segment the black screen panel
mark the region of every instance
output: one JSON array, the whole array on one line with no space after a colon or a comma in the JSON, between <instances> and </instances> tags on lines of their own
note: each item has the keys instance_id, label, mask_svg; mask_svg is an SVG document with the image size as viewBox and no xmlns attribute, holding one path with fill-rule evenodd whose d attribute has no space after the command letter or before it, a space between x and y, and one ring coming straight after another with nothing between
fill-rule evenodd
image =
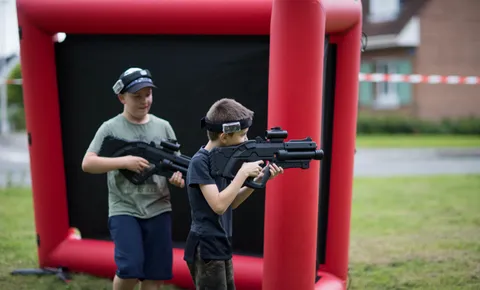
<instances>
[{"instance_id":1,"label":"black screen panel","mask_svg":"<svg viewBox=\"0 0 480 290\"><path fill-rule=\"evenodd\" d=\"M64 42L55 44L56 62L64 157L70 225L79 229L83 238L100 239L110 239L107 226L108 214L108 196L106 184L106 175L93 175L84 173L81 169L82 158L98 127L106 120L121 112L123 108L111 89L118 76L128 67L149 68L158 87L154 92L151 113L167 120L171 123L182 146L182 153L191 156L207 141L206 133L200 129L200 120L215 101L224 97L234 98L255 112L254 122L248 137L263 136L267 125L269 36L175 36L99 35L68 35ZM264 191L257 191L238 209L234 211L234 238L233 243L236 253L263 255ZM173 223L173 241L181 247L187 236L190 223L190 211L186 191L172 187Z\"/></svg>"},{"instance_id":2,"label":"black screen panel","mask_svg":"<svg viewBox=\"0 0 480 290\"><path fill-rule=\"evenodd\" d=\"M330 182L330 174L332 150L334 111L335 82L336 66L337 45L330 43L326 40L324 63L324 77L322 107L323 105L322 124L322 148L324 151L324 156L321 162L320 185L318 219L317 244L317 266L321 264L325 263L325 256L329 206Z\"/></svg>"}]
</instances>

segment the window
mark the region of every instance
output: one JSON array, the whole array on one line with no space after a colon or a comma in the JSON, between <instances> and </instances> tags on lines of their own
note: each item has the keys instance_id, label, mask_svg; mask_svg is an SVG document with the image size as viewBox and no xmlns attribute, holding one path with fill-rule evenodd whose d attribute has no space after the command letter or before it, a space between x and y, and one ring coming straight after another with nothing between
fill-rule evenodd
<instances>
[{"instance_id":1,"label":"window","mask_svg":"<svg viewBox=\"0 0 480 290\"><path fill-rule=\"evenodd\" d=\"M380 109L385 108L395 108L399 106L398 87L398 83L390 82L376 82L374 90L376 98L375 107ZM376 73L389 75L398 73L397 70L397 63L393 62L383 61L375 63Z\"/></svg>"},{"instance_id":2,"label":"window","mask_svg":"<svg viewBox=\"0 0 480 290\"><path fill-rule=\"evenodd\" d=\"M404 105L409 105L412 101L412 85L408 83L392 82L372 82L362 81L359 85L359 105L373 108L379 110L387 110L396 109ZM411 74L412 72L410 60L396 59L391 60L385 60L362 62L361 67L361 72L369 74Z\"/></svg>"},{"instance_id":3,"label":"window","mask_svg":"<svg viewBox=\"0 0 480 290\"><path fill-rule=\"evenodd\" d=\"M372 22L385 22L395 20L398 16L400 12L400 8L403 3L403 0L370 0L369 5L369 20Z\"/></svg>"}]
</instances>

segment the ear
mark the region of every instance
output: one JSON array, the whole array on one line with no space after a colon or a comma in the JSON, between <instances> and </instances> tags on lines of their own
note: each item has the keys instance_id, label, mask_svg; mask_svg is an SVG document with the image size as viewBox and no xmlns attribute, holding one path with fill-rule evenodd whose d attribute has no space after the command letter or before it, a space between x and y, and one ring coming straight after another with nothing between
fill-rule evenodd
<instances>
[{"instance_id":1,"label":"ear","mask_svg":"<svg viewBox=\"0 0 480 290\"><path fill-rule=\"evenodd\" d=\"M118 98L121 103L124 104L126 103L125 99L125 95L123 94L118 94Z\"/></svg>"},{"instance_id":2,"label":"ear","mask_svg":"<svg viewBox=\"0 0 480 290\"><path fill-rule=\"evenodd\" d=\"M219 135L219 139L222 144L226 144L228 141L228 134L222 133Z\"/></svg>"}]
</instances>

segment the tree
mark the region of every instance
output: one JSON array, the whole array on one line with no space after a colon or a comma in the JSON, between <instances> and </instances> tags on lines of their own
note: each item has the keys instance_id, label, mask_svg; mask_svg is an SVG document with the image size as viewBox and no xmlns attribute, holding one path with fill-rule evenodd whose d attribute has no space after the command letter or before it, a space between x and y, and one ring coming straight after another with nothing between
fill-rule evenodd
<instances>
[{"instance_id":1,"label":"tree","mask_svg":"<svg viewBox=\"0 0 480 290\"><path fill-rule=\"evenodd\" d=\"M8 104L11 105L18 106L23 108L23 88L21 85L15 84L11 84L7 85L7 94ZM21 68L20 64L17 64L10 72L8 76L8 79L21 79L22 77Z\"/></svg>"},{"instance_id":2,"label":"tree","mask_svg":"<svg viewBox=\"0 0 480 290\"><path fill-rule=\"evenodd\" d=\"M7 87L7 95L9 114L9 121L15 130L24 130L26 126L25 125L24 109L23 94L23 89L22 85L14 84L8 84ZM10 72L8 75L8 79L22 79L21 67L18 63Z\"/></svg>"}]
</instances>

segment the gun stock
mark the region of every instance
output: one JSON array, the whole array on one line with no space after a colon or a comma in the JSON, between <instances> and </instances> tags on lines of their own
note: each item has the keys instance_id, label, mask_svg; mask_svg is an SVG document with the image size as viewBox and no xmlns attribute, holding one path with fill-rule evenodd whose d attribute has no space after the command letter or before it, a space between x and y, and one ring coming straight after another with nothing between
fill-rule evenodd
<instances>
[{"instance_id":1,"label":"gun stock","mask_svg":"<svg viewBox=\"0 0 480 290\"><path fill-rule=\"evenodd\" d=\"M174 140L162 140L158 148L154 142L150 143L138 141L128 141L111 136L106 136L103 141L99 156L106 157L119 157L131 155L141 157L145 159L150 163L150 167L140 173L138 173L125 169L118 170L132 183L138 185L143 183L153 175L160 175L169 178L174 172L179 171L186 176L191 157L180 154L179 151L181 146Z\"/></svg>"},{"instance_id":2,"label":"gun stock","mask_svg":"<svg viewBox=\"0 0 480 290\"><path fill-rule=\"evenodd\" d=\"M211 174L215 176L220 176L232 181L244 162L252 162L262 160L266 163L273 163L285 169L295 168L308 169L312 160L322 160L324 155L322 150L317 149L317 144L309 137L302 139L285 141L289 132L282 130L279 126L266 131L265 140L258 136L255 140L250 140L238 145L225 147L218 147L213 149L210 154ZM255 182L253 178L248 178L244 185L257 189L265 188L266 184L270 177L270 172L266 165L263 171L264 175L260 183Z\"/></svg>"}]
</instances>

